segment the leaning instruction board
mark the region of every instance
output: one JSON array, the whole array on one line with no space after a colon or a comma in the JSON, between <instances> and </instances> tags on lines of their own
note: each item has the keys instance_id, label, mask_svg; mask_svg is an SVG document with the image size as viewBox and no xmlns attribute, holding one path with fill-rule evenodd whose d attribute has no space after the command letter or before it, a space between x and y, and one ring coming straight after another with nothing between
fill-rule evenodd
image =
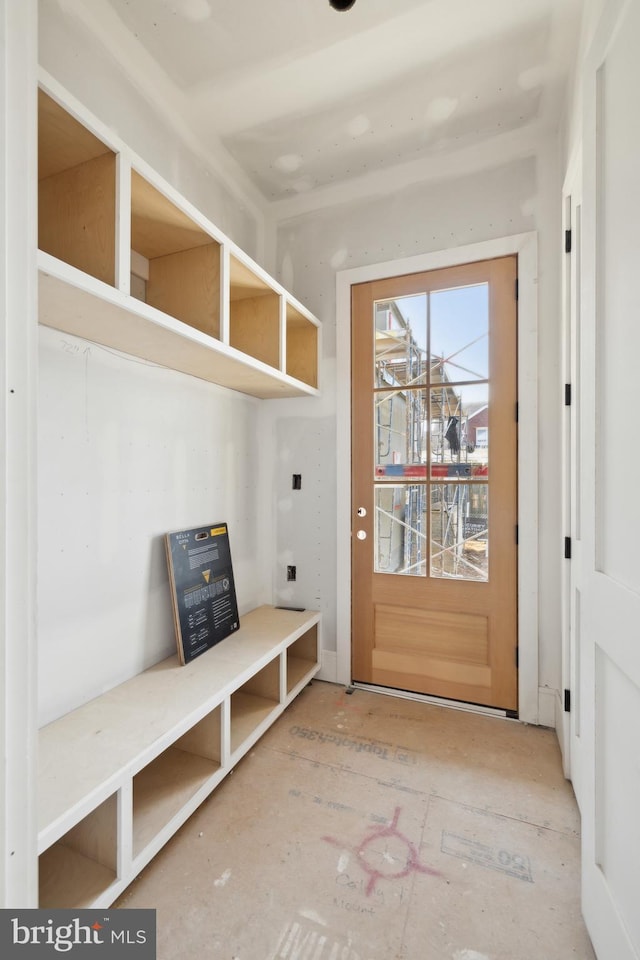
<instances>
[{"instance_id":1,"label":"leaning instruction board","mask_svg":"<svg viewBox=\"0 0 640 960\"><path fill-rule=\"evenodd\" d=\"M227 524L217 523L188 530L165 534L165 542L172 597L178 655L182 664L186 664L237 630L240 626L237 605Z\"/></svg>"}]
</instances>

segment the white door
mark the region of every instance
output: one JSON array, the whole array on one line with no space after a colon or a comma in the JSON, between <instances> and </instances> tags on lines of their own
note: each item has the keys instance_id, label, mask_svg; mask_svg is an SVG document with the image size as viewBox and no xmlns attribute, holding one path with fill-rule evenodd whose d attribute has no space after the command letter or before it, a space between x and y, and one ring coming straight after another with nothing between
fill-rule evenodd
<instances>
[{"instance_id":1,"label":"white door","mask_svg":"<svg viewBox=\"0 0 640 960\"><path fill-rule=\"evenodd\" d=\"M564 403L563 432L563 530L565 561L563 565L562 668L562 695L564 709L561 727L558 731L562 751L564 772L572 782L579 804L581 796L581 757L582 751L580 681L580 601L582 546L581 513L581 407L582 401L581 378L581 246L582 242L581 153L576 157L565 185L564 226L565 233L564 292L564 316L562 378L562 391Z\"/></svg>"},{"instance_id":2,"label":"white door","mask_svg":"<svg viewBox=\"0 0 640 960\"><path fill-rule=\"evenodd\" d=\"M636 422L640 395L640 323L638 304L640 243L640 0L608 0L586 63L585 81L583 213L581 506L582 558L577 608L580 626L582 767L579 788L583 827L583 912L599 960L638 960L640 955L640 900L638 874L640 839L640 501L638 474L640 455Z\"/></svg>"},{"instance_id":3,"label":"white door","mask_svg":"<svg viewBox=\"0 0 640 960\"><path fill-rule=\"evenodd\" d=\"M581 183L575 182L571 201L571 226L570 285L571 290L569 376L570 392L570 404L567 411L569 422L569 471L571 479L571 494L568 516L568 535L570 539L570 559L568 563L569 641L569 670L566 688L569 692L568 718L569 773L579 804L582 793L582 777L584 744L581 732L581 636L582 534L582 466L581 457L583 430L582 410L581 317L582 227Z\"/></svg>"}]
</instances>

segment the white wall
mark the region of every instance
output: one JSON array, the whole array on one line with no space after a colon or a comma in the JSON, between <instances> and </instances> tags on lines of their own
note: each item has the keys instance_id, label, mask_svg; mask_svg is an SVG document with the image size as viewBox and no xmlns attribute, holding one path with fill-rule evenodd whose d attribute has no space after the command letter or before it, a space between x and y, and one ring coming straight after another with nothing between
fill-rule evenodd
<instances>
[{"instance_id":1,"label":"white wall","mask_svg":"<svg viewBox=\"0 0 640 960\"><path fill-rule=\"evenodd\" d=\"M163 538L165 532L220 521L228 522L240 614L270 599L270 583L263 573L258 535L258 495L254 478L259 474L257 415L258 401L42 327L40 334L39 460L39 626L40 724L56 717L176 651Z\"/></svg>"},{"instance_id":2,"label":"white wall","mask_svg":"<svg viewBox=\"0 0 640 960\"><path fill-rule=\"evenodd\" d=\"M539 231L539 296L540 532L540 642L539 685L555 692L560 685L560 606L559 583L561 549L560 506L559 358L560 346L558 253L560 230L560 185L556 137L552 136L538 146L537 153L502 165L496 156L495 166L463 177L413 185L394 192L312 212L280 224L278 234L278 268L281 281L292 289L323 320L325 397L293 411L284 404L268 408L283 449L293 448L296 437L320 436L321 451L315 459L323 524L279 522L276 554L294 557L299 569L319 563L324 587L320 603L325 617L324 646L331 651L336 649L335 625L337 586L329 574L336 555L335 517L338 498L348 497L350 492L336 489L335 471L327 470L335 458L335 419L340 416L333 391L336 351L335 328L335 281L336 271L535 230ZM278 450L273 471L284 489L287 474ZM313 594L302 587L291 595L306 603ZM553 723L553 701L542 719Z\"/></svg>"},{"instance_id":3,"label":"white wall","mask_svg":"<svg viewBox=\"0 0 640 960\"><path fill-rule=\"evenodd\" d=\"M264 473L261 491L263 525L262 540L268 550L267 562L271 571L274 602L283 605L302 606L323 612L322 631L323 645L335 651L336 617L336 560L335 513L336 430L334 361L325 359L322 364L321 397L268 401L261 408ZM297 566L296 583L286 582L287 565ZM300 491L291 490L293 473L302 474L302 487Z\"/></svg>"},{"instance_id":4,"label":"white wall","mask_svg":"<svg viewBox=\"0 0 640 960\"><path fill-rule=\"evenodd\" d=\"M573 77L573 82L569 85L567 106L560 134L562 164L563 174L567 173L576 151L580 144L582 133L583 90L584 78L584 62L587 52L591 45L598 24L608 0L583 0L583 8L580 37L576 57L576 67Z\"/></svg>"}]
</instances>

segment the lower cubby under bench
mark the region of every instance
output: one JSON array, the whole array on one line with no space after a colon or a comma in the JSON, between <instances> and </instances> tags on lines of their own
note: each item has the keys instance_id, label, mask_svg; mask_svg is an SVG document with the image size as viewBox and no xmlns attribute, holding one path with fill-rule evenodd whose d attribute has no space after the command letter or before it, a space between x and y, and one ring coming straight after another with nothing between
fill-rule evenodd
<instances>
[{"instance_id":1,"label":"lower cubby under bench","mask_svg":"<svg viewBox=\"0 0 640 960\"><path fill-rule=\"evenodd\" d=\"M175 655L42 728L39 735L38 822L40 907L53 908L108 907L291 702L319 670L318 637L319 613L263 606L241 617L241 629L186 666L182 666Z\"/></svg>"}]
</instances>

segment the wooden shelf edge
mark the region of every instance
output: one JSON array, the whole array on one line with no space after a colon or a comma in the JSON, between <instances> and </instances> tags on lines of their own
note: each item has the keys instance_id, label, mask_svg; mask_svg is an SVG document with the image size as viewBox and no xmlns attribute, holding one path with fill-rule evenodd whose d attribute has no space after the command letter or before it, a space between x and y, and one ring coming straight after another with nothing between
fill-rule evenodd
<instances>
[{"instance_id":1,"label":"wooden shelf edge","mask_svg":"<svg viewBox=\"0 0 640 960\"><path fill-rule=\"evenodd\" d=\"M303 304L299 301L291 294L286 291L284 291L286 306L290 306L314 327L320 328L321 324L317 317Z\"/></svg>"},{"instance_id":2,"label":"wooden shelf edge","mask_svg":"<svg viewBox=\"0 0 640 960\"><path fill-rule=\"evenodd\" d=\"M320 389L309 385L302 381L288 375L284 375L291 386L292 390L298 390L290 396L297 397L301 398L308 397L319 397L321 393ZM269 400L288 399L289 395L281 394L261 398Z\"/></svg>"},{"instance_id":3,"label":"wooden shelf edge","mask_svg":"<svg viewBox=\"0 0 640 960\"><path fill-rule=\"evenodd\" d=\"M260 399L288 398L319 395L318 390L166 314L96 279L44 252L38 251L38 265L40 276L39 319L41 324L167 368L175 370Z\"/></svg>"}]
</instances>

